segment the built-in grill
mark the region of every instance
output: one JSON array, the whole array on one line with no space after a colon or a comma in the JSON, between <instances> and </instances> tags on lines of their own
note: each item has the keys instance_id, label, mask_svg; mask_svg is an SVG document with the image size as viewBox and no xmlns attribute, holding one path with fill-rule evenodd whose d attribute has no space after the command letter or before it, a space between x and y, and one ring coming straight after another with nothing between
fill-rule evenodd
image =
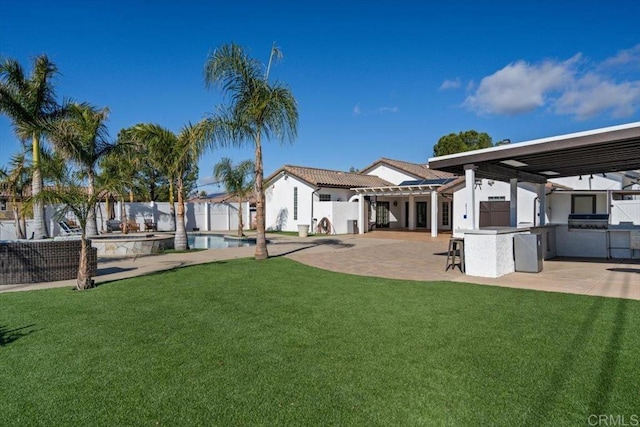
<instances>
[{"instance_id":1,"label":"built-in grill","mask_svg":"<svg viewBox=\"0 0 640 427\"><path fill-rule=\"evenodd\" d=\"M569 230L604 230L608 229L609 221L609 214L570 214L568 218L568 226Z\"/></svg>"}]
</instances>

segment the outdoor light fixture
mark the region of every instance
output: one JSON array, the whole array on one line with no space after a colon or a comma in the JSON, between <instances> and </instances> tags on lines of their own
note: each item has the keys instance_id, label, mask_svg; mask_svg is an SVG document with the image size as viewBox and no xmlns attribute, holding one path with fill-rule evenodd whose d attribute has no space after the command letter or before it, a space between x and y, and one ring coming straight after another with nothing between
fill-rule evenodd
<instances>
[{"instance_id":1,"label":"outdoor light fixture","mask_svg":"<svg viewBox=\"0 0 640 427\"><path fill-rule=\"evenodd\" d=\"M593 174L591 174L589 178L589 179L593 179Z\"/></svg>"},{"instance_id":2,"label":"outdoor light fixture","mask_svg":"<svg viewBox=\"0 0 640 427\"><path fill-rule=\"evenodd\" d=\"M602 177L606 178L606 173L602 173Z\"/></svg>"},{"instance_id":3,"label":"outdoor light fixture","mask_svg":"<svg viewBox=\"0 0 640 427\"><path fill-rule=\"evenodd\" d=\"M582 180L582 176L580 174L579 179L580 180Z\"/></svg>"}]
</instances>

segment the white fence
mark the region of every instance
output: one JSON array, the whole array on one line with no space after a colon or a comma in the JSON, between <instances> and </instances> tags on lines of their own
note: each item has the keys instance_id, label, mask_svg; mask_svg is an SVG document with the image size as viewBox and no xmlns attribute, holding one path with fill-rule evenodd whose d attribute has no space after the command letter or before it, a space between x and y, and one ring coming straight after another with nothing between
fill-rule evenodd
<instances>
[{"instance_id":1,"label":"white fence","mask_svg":"<svg viewBox=\"0 0 640 427\"><path fill-rule=\"evenodd\" d=\"M236 230L238 226L238 203L233 203L185 202L185 222L187 231L193 231ZM174 227L170 212L169 202L150 202L148 203L125 203L127 220L134 220L143 231L146 218L157 224L159 231L173 231ZM112 204L110 208L111 212L107 212L106 205L102 203L96 208L97 225L100 232L106 231L106 221L111 218L122 220L121 203ZM49 236L56 236L60 234L60 228L56 219L56 208L49 206L45 209L45 215ZM11 240L16 238L15 220L2 220L0 224L0 240ZM244 229L250 229L250 210L247 202L243 207ZM26 220L28 239L34 231L33 220ZM73 216L69 215L67 219L74 220Z\"/></svg>"},{"instance_id":2,"label":"white fence","mask_svg":"<svg viewBox=\"0 0 640 427\"><path fill-rule=\"evenodd\" d=\"M635 225L640 225L640 200L612 200L611 205L611 211L610 220L611 224L632 223Z\"/></svg>"}]
</instances>

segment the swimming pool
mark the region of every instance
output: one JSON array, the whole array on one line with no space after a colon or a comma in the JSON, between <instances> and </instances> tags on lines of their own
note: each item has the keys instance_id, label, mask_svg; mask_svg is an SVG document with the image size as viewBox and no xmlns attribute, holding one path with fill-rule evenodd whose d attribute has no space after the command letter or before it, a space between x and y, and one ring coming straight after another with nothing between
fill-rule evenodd
<instances>
[{"instance_id":1,"label":"swimming pool","mask_svg":"<svg viewBox=\"0 0 640 427\"><path fill-rule=\"evenodd\" d=\"M189 234L187 240L190 248L199 249L217 249L235 247L255 246L255 241L240 240L232 239L225 239L225 236L219 235Z\"/></svg>"}]
</instances>

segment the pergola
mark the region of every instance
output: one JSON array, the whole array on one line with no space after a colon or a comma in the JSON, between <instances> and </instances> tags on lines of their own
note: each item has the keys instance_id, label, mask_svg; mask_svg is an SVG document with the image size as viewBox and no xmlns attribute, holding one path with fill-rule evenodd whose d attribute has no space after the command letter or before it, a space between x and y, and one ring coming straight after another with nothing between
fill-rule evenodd
<instances>
[{"instance_id":1,"label":"pergola","mask_svg":"<svg viewBox=\"0 0 640 427\"><path fill-rule=\"evenodd\" d=\"M365 220L363 200L363 196L404 196L409 198L409 230L416 229L413 221L415 214L414 196L419 196L430 195L431 199L431 235L435 237L438 232L437 212L438 206L438 196L437 189L443 185L453 180L455 178L446 178L442 179L410 181L406 184L402 183L398 185L391 186L352 188L359 196L360 206L360 215L359 219L363 225ZM360 227L361 233L364 233L364 227Z\"/></svg>"},{"instance_id":2,"label":"pergola","mask_svg":"<svg viewBox=\"0 0 640 427\"><path fill-rule=\"evenodd\" d=\"M429 168L450 172L465 176L468 201L475 207L475 178L483 178L511 182L511 225L515 227L517 219L517 185L518 181L538 184L538 195L540 202L540 225L544 225L544 212L546 204L544 185L549 178L601 174L640 169L640 121L627 124L588 131L557 136L433 158L429 159ZM475 208L469 211L471 227L475 228Z\"/></svg>"}]
</instances>

